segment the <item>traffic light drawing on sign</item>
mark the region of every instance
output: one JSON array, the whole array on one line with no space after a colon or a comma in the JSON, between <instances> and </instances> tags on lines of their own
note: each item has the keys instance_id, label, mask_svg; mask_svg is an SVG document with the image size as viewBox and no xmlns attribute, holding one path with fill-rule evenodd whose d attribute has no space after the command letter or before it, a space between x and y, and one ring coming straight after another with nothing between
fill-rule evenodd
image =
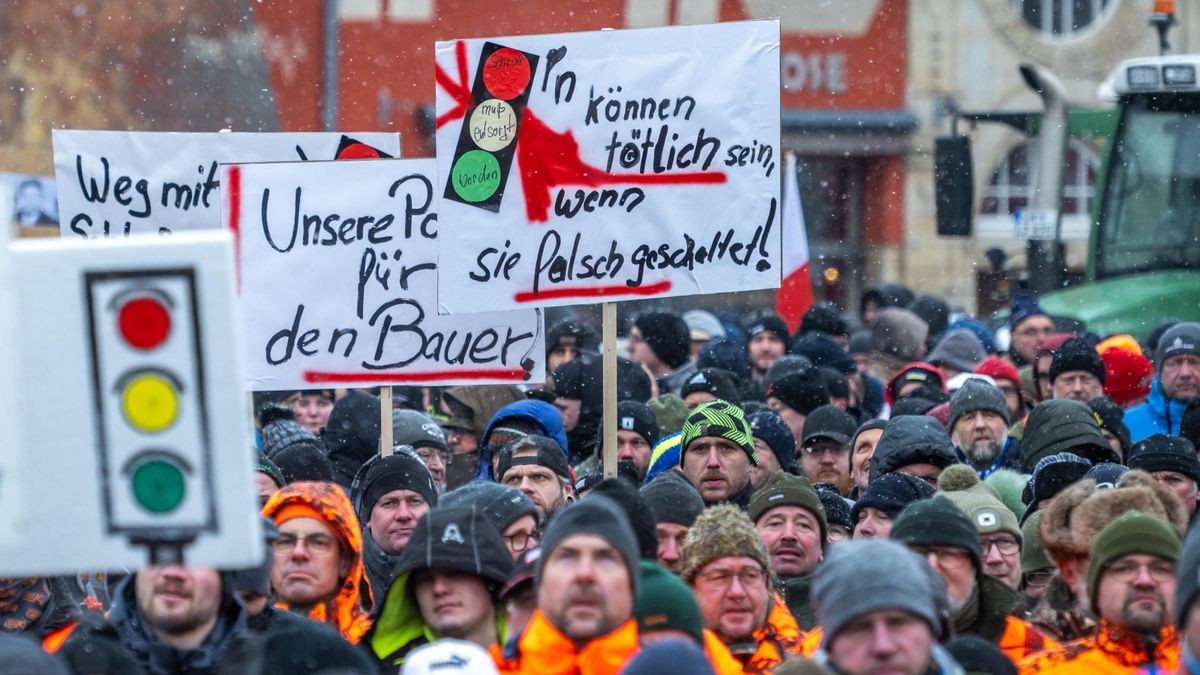
<instances>
[{"instance_id":1,"label":"traffic light drawing on sign","mask_svg":"<svg viewBox=\"0 0 1200 675\"><path fill-rule=\"evenodd\" d=\"M183 545L194 540L198 534L217 530L204 383L204 368L195 274L191 268L84 273L88 317L97 444L101 469L102 518L108 533L127 536L131 543L149 545L152 562L181 558Z\"/></svg>"},{"instance_id":2,"label":"traffic light drawing on sign","mask_svg":"<svg viewBox=\"0 0 1200 675\"><path fill-rule=\"evenodd\" d=\"M499 210L508 176L516 150L516 141L522 117L529 97L538 60L538 56L487 41L483 48L465 115L444 196L449 199L495 212Z\"/></svg>"}]
</instances>

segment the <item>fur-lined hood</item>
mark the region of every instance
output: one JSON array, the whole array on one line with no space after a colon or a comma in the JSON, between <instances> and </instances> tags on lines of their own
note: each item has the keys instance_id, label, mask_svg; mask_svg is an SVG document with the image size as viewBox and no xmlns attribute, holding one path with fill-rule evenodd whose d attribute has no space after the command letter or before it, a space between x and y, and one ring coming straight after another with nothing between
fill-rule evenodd
<instances>
[{"instance_id":1,"label":"fur-lined hood","mask_svg":"<svg viewBox=\"0 0 1200 675\"><path fill-rule=\"evenodd\" d=\"M1187 529L1188 515L1186 508L1176 495L1158 483L1148 472L1133 469L1122 476L1115 489L1097 489L1095 481L1091 479L1080 480L1059 493L1044 510L1040 523L1040 533L1048 555L1057 562L1079 556L1087 557L1092 542L1105 525L1124 512L1134 510L1165 519L1181 537Z\"/></svg>"}]
</instances>

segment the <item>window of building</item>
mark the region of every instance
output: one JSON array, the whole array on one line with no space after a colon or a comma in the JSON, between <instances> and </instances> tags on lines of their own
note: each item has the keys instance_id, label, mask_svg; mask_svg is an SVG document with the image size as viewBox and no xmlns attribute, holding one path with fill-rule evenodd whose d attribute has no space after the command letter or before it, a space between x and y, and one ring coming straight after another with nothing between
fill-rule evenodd
<instances>
[{"instance_id":1,"label":"window of building","mask_svg":"<svg viewBox=\"0 0 1200 675\"><path fill-rule=\"evenodd\" d=\"M1012 0L1014 8L1026 23L1042 33L1051 36L1065 36L1084 29L1101 17L1113 0Z\"/></svg>"},{"instance_id":2,"label":"window of building","mask_svg":"<svg viewBox=\"0 0 1200 675\"><path fill-rule=\"evenodd\" d=\"M981 236L1012 237L1013 219L1018 211L1030 206L1036 183L1037 166L1036 145L1025 141L1014 147L994 171L984 192L980 212L979 232ZM1077 139L1070 139L1064 167L1062 209L1063 239L1087 239L1099 165L1099 157L1087 144Z\"/></svg>"}]
</instances>

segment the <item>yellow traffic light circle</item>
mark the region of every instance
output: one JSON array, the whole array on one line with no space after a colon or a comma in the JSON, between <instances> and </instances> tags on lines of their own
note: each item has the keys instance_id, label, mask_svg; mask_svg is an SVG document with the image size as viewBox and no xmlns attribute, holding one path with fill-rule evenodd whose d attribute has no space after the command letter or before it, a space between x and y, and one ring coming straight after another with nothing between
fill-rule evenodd
<instances>
[{"instance_id":1,"label":"yellow traffic light circle","mask_svg":"<svg viewBox=\"0 0 1200 675\"><path fill-rule=\"evenodd\" d=\"M177 418L179 410L178 394L176 388L166 377L154 372L147 372L136 375L128 380L121 397L123 413L126 419L134 428L144 433L159 433L170 427Z\"/></svg>"}]
</instances>

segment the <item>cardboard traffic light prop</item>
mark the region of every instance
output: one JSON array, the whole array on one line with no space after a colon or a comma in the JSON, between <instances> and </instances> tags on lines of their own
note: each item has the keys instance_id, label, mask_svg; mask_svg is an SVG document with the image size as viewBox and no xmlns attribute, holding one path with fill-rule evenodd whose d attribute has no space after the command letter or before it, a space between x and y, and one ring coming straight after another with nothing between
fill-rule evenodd
<instances>
[{"instance_id":1,"label":"cardboard traffic light prop","mask_svg":"<svg viewBox=\"0 0 1200 675\"><path fill-rule=\"evenodd\" d=\"M466 111L457 146L452 158L449 178L443 198L495 212L499 210L516 149L521 122L532 87L539 56L487 41L483 47L471 91L471 104Z\"/></svg>"}]
</instances>

